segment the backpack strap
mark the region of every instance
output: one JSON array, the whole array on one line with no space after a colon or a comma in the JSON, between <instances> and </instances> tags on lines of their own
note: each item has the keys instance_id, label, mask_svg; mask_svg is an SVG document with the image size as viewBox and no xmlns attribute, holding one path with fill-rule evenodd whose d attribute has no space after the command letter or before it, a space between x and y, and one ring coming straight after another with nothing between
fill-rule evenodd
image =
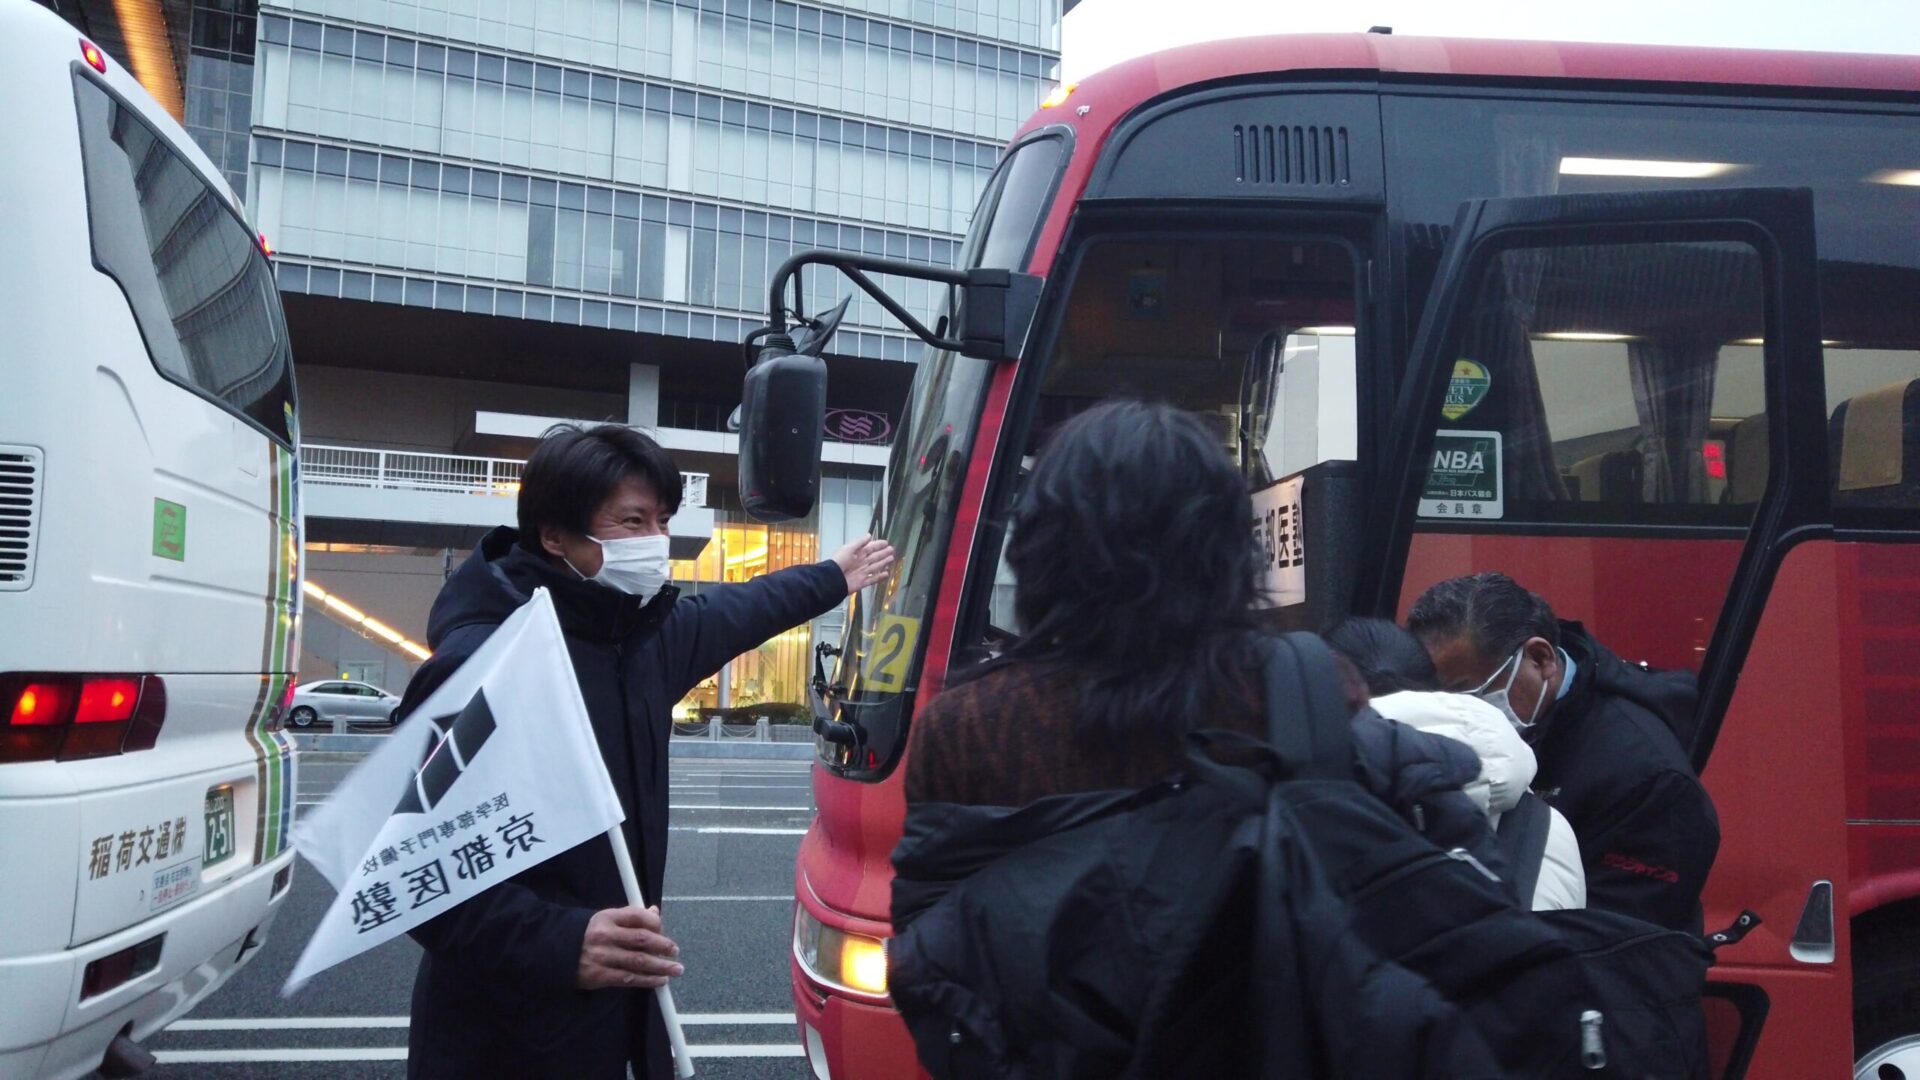
<instances>
[{"instance_id":1,"label":"backpack strap","mask_svg":"<svg viewBox=\"0 0 1920 1080\"><path fill-rule=\"evenodd\" d=\"M1269 742L1283 763L1289 779L1353 780L1354 751L1343 678L1329 648L1315 635L1297 631L1272 640L1263 672Z\"/></svg>"},{"instance_id":2,"label":"backpack strap","mask_svg":"<svg viewBox=\"0 0 1920 1080\"><path fill-rule=\"evenodd\" d=\"M1551 826L1551 811L1547 801L1529 790L1524 793L1515 806L1503 814L1496 830L1496 843L1505 858L1508 872L1507 879L1521 905L1530 907L1544 857Z\"/></svg>"}]
</instances>

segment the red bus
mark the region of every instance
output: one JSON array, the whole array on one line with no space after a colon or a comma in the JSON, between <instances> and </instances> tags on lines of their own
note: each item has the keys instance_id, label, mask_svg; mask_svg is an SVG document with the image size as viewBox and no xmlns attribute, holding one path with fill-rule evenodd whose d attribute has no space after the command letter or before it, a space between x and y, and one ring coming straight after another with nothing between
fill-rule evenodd
<instances>
[{"instance_id":1,"label":"red bus","mask_svg":"<svg viewBox=\"0 0 1920 1080\"><path fill-rule=\"evenodd\" d=\"M1121 394L1165 399L1210 417L1257 487L1278 626L1316 628L1346 612L1398 615L1436 580L1498 568L1539 592L1629 660L1693 670L1703 688L1692 751L1714 798L1724 834L1705 900L1709 930L1760 916L1744 937L1720 949L1708 1006L1718 1071L1725 1076L1920 1076L1920 58L1412 39L1380 34L1242 39L1131 60L1054 95L1013 141L987 187L954 270L809 252L776 276L775 324L789 277L813 262L848 271L864 289L884 293L871 273L921 278L950 285L949 322L911 325L932 344L919 366L886 479L875 528L900 552L894 579L852 612L814 770L818 809L797 863L792 985L801 1035L818 1077L906 1077L913 1049L884 994L891 852L901 832L903 761L916 706L1017 634L1002 557L1006 509L1047 432L1093 402ZM804 476L779 495L745 458L774 461L749 425L742 461L763 511L803 514L811 503Z\"/></svg>"}]
</instances>

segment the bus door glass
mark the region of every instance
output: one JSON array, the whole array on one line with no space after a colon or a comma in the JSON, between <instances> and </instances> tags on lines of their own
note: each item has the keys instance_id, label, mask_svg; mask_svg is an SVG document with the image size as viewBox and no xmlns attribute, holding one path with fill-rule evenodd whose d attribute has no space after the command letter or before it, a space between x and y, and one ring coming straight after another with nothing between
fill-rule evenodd
<instances>
[{"instance_id":1,"label":"bus door glass","mask_svg":"<svg viewBox=\"0 0 1920 1080\"><path fill-rule=\"evenodd\" d=\"M1823 511L1825 440L1811 198L1804 189L1731 190L1481 200L1462 206L1430 298L1388 440L1362 602L1401 618L1427 587L1456 575L1499 570L1548 600L1560 618L1576 620L1624 660L1699 673L1702 705L1675 728L1700 765L1720 746L1704 777L1720 817L1721 848L1704 896L1707 930L1721 930L1750 908L1764 921L1742 941L1721 949L1715 979L1731 987L1709 1005L1720 1075L1739 1069L1765 1024L1761 1060L1804 1060L1809 1076L1849 1059L1845 940L1817 899L1846 894L1844 743L1807 726L1839 697L1832 557L1820 562Z\"/></svg>"}]
</instances>

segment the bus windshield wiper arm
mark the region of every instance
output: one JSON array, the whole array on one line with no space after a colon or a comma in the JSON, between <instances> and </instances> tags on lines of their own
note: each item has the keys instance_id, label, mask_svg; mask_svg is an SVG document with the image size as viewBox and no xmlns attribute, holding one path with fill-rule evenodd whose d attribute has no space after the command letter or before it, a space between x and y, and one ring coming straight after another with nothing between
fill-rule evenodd
<instances>
[{"instance_id":1,"label":"bus windshield wiper arm","mask_svg":"<svg viewBox=\"0 0 1920 1080\"><path fill-rule=\"evenodd\" d=\"M832 719L823 709L828 700L844 702L847 687L841 684L828 684L822 659L826 656L841 656L842 649L826 641L815 645L815 670L812 682L812 689L823 708L814 715L812 729L815 734L833 743L857 747L864 744L867 734L856 721Z\"/></svg>"}]
</instances>

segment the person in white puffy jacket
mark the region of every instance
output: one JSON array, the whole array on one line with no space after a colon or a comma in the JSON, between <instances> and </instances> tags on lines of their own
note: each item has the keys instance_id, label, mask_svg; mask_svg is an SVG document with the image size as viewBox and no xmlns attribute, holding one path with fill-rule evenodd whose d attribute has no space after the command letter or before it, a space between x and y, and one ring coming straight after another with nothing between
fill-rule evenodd
<instances>
[{"instance_id":1,"label":"person in white puffy jacket","mask_svg":"<svg viewBox=\"0 0 1920 1080\"><path fill-rule=\"evenodd\" d=\"M1425 649L1405 630L1386 620L1349 619L1327 635L1328 643L1359 668L1370 689L1372 708L1387 718L1427 732L1451 738L1472 748L1482 761L1481 774L1464 792L1486 813L1493 827L1526 796L1538 766L1533 752L1501 711L1470 695L1434 691L1438 679ZM1585 877L1579 847L1570 823L1550 806L1546 842L1531 897L1532 910L1582 909L1586 902Z\"/></svg>"}]
</instances>

